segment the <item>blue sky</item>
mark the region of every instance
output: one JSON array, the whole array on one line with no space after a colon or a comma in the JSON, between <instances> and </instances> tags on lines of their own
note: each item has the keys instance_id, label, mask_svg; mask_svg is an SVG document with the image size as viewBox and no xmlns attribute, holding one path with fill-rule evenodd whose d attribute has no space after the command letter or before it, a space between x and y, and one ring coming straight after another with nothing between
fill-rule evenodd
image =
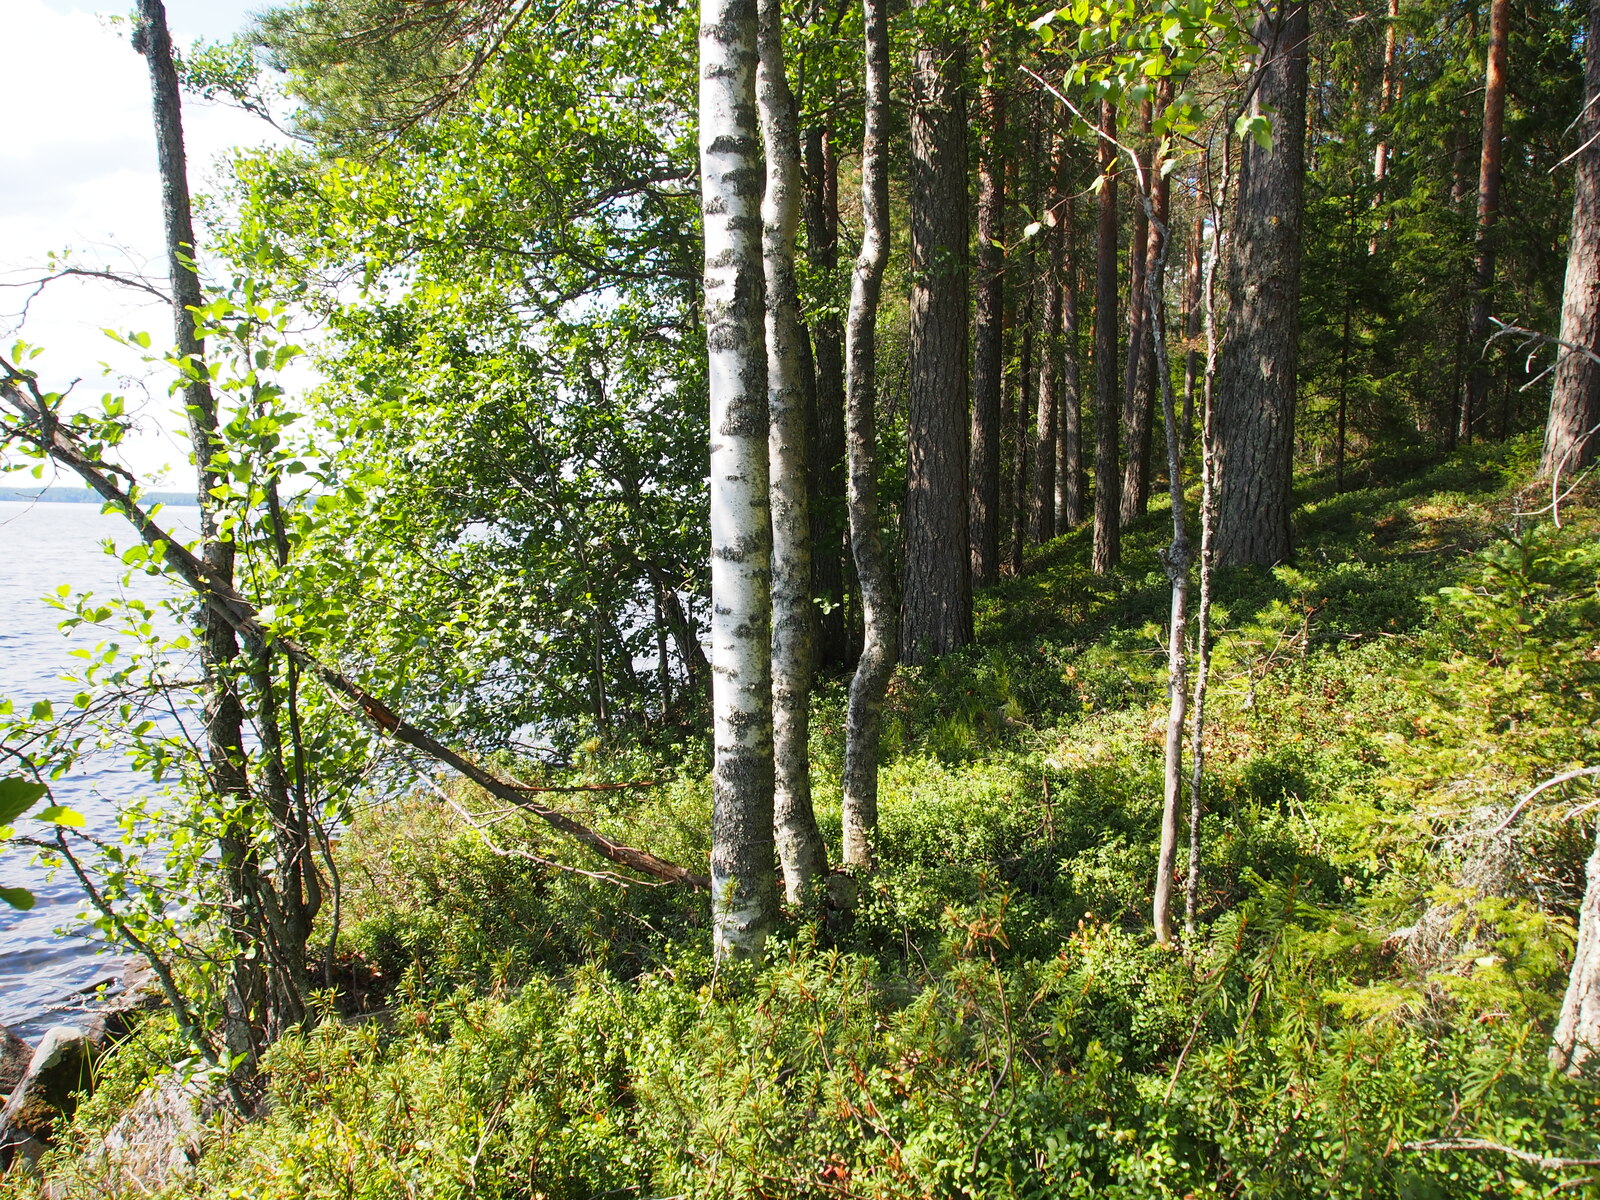
<instances>
[{"instance_id":1,"label":"blue sky","mask_svg":"<svg viewBox=\"0 0 1600 1200\"><path fill-rule=\"evenodd\" d=\"M160 275L163 269L159 199L145 62L127 44L126 27L113 28L98 13L126 13L132 4L101 8L68 0L0 0L0 44L7 48L6 70L0 73L0 110L8 114L6 137L0 139L0 283L32 279L51 252L69 251L81 265ZM26 323L17 328L24 289L0 288L0 341L7 347L19 336L47 351L35 364L54 387L78 379L91 396L115 387L139 405L145 432L130 449L134 467L145 473L163 464L181 465L185 447L168 433L170 405L161 386L123 388L99 376L102 360L129 376L145 374L140 363L99 334L102 327L149 331L158 345L170 340L167 311L109 286L72 281L55 284L31 303ZM276 142L280 137L257 119L231 109L186 101L185 114L192 188L205 191L217 159L234 146ZM178 44L230 36L264 5L260 0L167 0L168 21Z\"/></svg>"}]
</instances>

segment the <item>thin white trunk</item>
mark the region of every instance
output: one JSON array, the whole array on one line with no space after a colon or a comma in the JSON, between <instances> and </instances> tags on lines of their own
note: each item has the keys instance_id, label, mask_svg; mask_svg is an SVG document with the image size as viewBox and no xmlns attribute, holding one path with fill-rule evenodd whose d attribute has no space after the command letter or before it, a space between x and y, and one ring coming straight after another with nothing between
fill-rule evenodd
<instances>
[{"instance_id":1,"label":"thin white trunk","mask_svg":"<svg viewBox=\"0 0 1600 1200\"><path fill-rule=\"evenodd\" d=\"M1550 1053L1552 1065L1572 1075L1591 1074L1600 1063L1600 830L1598 830L1595 848L1587 864L1587 883L1579 920L1578 937L1568 986Z\"/></svg>"},{"instance_id":2,"label":"thin white trunk","mask_svg":"<svg viewBox=\"0 0 1600 1200\"><path fill-rule=\"evenodd\" d=\"M710 410L710 502L714 758L711 868L714 939L717 954L740 957L759 953L775 916L771 675L771 532L768 503L768 428L760 206L762 174L756 115L757 17L755 0L702 0L700 30L699 144L702 176L705 314Z\"/></svg>"},{"instance_id":3,"label":"thin white trunk","mask_svg":"<svg viewBox=\"0 0 1600 1200\"><path fill-rule=\"evenodd\" d=\"M794 251L800 213L799 137L796 105L785 74L781 0L759 0L759 56L757 96L766 162L766 188L763 203L763 255L766 290L766 340L772 546L772 645L774 768L774 833L789 903L806 906L814 903L827 872L826 853L814 814L809 766L809 693L814 663L815 613L811 592L812 562L807 484L806 399L802 384L801 337Z\"/></svg>"},{"instance_id":4,"label":"thin white trunk","mask_svg":"<svg viewBox=\"0 0 1600 1200\"><path fill-rule=\"evenodd\" d=\"M863 239L853 273L847 320L847 500L851 538L861 590L865 644L849 690L843 791L843 863L860 871L871 868L877 821L877 782L882 703L897 654L896 615L892 580L881 542L877 496L875 397L875 349L876 315L887 253L889 212L886 140L888 116L889 58L886 0L863 0L865 19L865 116L862 159Z\"/></svg>"}]
</instances>

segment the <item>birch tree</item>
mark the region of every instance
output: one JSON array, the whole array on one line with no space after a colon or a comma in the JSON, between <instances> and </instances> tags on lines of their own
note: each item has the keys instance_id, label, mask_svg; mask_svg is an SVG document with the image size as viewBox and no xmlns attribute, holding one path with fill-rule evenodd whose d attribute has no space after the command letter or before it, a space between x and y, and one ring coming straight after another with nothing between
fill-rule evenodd
<instances>
[{"instance_id":1,"label":"birch tree","mask_svg":"<svg viewBox=\"0 0 1600 1200\"><path fill-rule=\"evenodd\" d=\"M704 303L710 410L710 497L714 764L711 869L714 944L719 956L744 957L759 953L775 917L770 575L772 546L768 501L768 426L761 207L763 195L755 84L758 56L756 0L702 0L699 34L699 135L704 233Z\"/></svg>"},{"instance_id":2,"label":"birch tree","mask_svg":"<svg viewBox=\"0 0 1600 1200\"><path fill-rule=\"evenodd\" d=\"M892 577L882 543L877 495L876 430L876 316L888 251L889 205L887 137L890 66L886 0L863 0L865 23L865 105L861 174L863 229L861 247L854 264L847 318L847 497L851 540L860 584L864 635L863 649L849 689L842 810L844 864L859 870L871 868L876 831L879 748L883 700L897 655L896 622Z\"/></svg>"},{"instance_id":3,"label":"birch tree","mask_svg":"<svg viewBox=\"0 0 1600 1200\"><path fill-rule=\"evenodd\" d=\"M806 398L803 390L795 251L800 211L800 153L796 104L787 80L782 38L782 9L779 0L759 0L757 98L765 154L766 184L762 206L772 543L772 697L775 839L790 904L810 903L827 871L826 854L814 815L809 764L809 695L814 665L815 623L811 592L812 560L806 462Z\"/></svg>"}]
</instances>

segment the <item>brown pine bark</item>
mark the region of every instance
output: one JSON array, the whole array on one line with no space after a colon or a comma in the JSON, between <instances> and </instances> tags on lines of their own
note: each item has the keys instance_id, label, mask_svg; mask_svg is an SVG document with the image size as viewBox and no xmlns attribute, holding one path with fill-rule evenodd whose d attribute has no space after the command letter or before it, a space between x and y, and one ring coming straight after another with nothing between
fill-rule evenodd
<instances>
[{"instance_id":1,"label":"brown pine bark","mask_svg":"<svg viewBox=\"0 0 1600 1200\"><path fill-rule=\"evenodd\" d=\"M1096 252L1096 289L1094 326L1096 385L1095 408L1095 493L1092 568L1095 574L1107 574L1120 562L1120 491L1118 382L1117 377L1118 324L1117 181L1115 147L1102 136L1099 142L1098 163L1101 177ZM1117 113L1115 104L1106 99L1101 105L1100 128L1108 137L1116 137Z\"/></svg>"},{"instance_id":2,"label":"brown pine bark","mask_svg":"<svg viewBox=\"0 0 1600 1200\"><path fill-rule=\"evenodd\" d=\"M911 288L904 586L901 611L901 655L907 663L920 663L969 644L972 636L970 568L967 511L968 420L967 205L966 121L962 85L963 52L956 42L935 40L916 49L910 124L910 178Z\"/></svg>"},{"instance_id":3,"label":"brown pine bark","mask_svg":"<svg viewBox=\"0 0 1600 1200\"><path fill-rule=\"evenodd\" d=\"M1496 260L1494 231L1499 212L1502 175L1507 52L1510 15L1510 0L1492 0L1488 51L1486 57L1485 90L1480 161L1473 301L1468 332L1468 344L1473 363L1461 401L1456 432L1458 441L1470 441L1475 423L1484 409L1490 385L1490 372L1484 358L1490 333Z\"/></svg>"},{"instance_id":4,"label":"brown pine bark","mask_svg":"<svg viewBox=\"0 0 1600 1200\"><path fill-rule=\"evenodd\" d=\"M1600 366L1592 356L1600 355L1600 0L1591 0L1587 27L1584 105L1572 135L1581 149L1575 159L1574 199L1564 292L1558 356L1540 471L1547 478L1581 470L1595 459L1600 442Z\"/></svg>"},{"instance_id":5,"label":"brown pine bark","mask_svg":"<svg viewBox=\"0 0 1600 1200\"><path fill-rule=\"evenodd\" d=\"M974 338L970 451L970 545L972 582L979 587L993 584L999 577L1001 425L1005 332L1004 239L1006 110L1004 93L994 78L998 68L993 41L988 39L983 50L985 81L979 103L982 134L979 169L977 269L977 305Z\"/></svg>"},{"instance_id":6,"label":"brown pine bark","mask_svg":"<svg viewBox=\"0 0 1600 1200\"><path fill-rule=\"evenodd\" d=\"M1032 454L1034 466L1029 520L1031 538L1037 545L1052 539L1057 532L1055 520L1058 417L1062 371L1063 230L1058 223L1051 226L1043 241L1043 268L1040 282L1042 312L1040 334L1037 343L1037 406ZM1052 222L1064 199L1060 167L1065 140L1057 133L1052 139L1048 160L1044 210Z\"/></svg>"},{"instance_id":7,"label":"brown pine bark","mask_svg":"<svg viewBox=\"0 0 1600 1200\"><path fill-rule=\"evenodd\" d=\"M1034 365L1037 279L1030 278L1020 326L1020 342L1015 379L1016 404L1009 433L1013 446L1014 471L1008 505L1011 527L1009 543L1009 572L1014 577L1022 573L1028 524L1031 432L1034 406Z\"/></svg>"},{"instance_id":8,"label":"brown pine bark","mask_svg":"<svg viewBox=\"0 0 1600 1200\"><path fill-rule=\"evenodd\" d=\"M1243 145L1230 250L1228 294L1232 301L1219 369L1215 425L1217 530L1217 565L1273 565L1291 558L1291 478L1296 389L1309 19L1307 0L1281 0L1261 15L1256 26L1259 82L1251 105L1256 114L1271 116L1271 148L1249 141Z\"/></svg>"}]
</instances>

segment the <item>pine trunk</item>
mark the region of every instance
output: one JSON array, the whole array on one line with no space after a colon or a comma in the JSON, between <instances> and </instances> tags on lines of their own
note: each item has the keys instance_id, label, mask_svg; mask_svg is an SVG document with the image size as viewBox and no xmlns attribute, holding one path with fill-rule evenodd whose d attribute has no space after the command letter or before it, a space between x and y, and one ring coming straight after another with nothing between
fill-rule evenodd
<instances>
[{"instance_id":1,"label":"pine trunk","mask_svg":"<svg viewBox=\"0 0 1600 1200\"><path fill-rule=\"evenodd\" d=\"M718 956L743 957L759 954L775 918L771 645L771 534L768 504L768 430L761 203L763 179L756 110L757 16L755 0L702 0L700 29L699 141L705 246L704 281L710 412L710 487L714 760L711 871L714 942Z\"/></svg>"},{"instance_id":2,"label":"pine trunk","mask_svg":"<svg viewBox=\"0 0 1600 1200\"><path fill-rule=\"evenodd\" d=\"M905 571L902 605L901 653L905 662L920 663L968 645L972 636L970 562L966 505L968 452L967 247L968 243L965 103L962 96L962 49L951 41L922 45L916 50L910 125L910 190L911 274Z\"/></svg>"},{"instance_id":3,"label":"pine trunk","mask_svg":"<svg viewBox=\"0 0 1600 1200\"><path fill-rule=\"evenodd\" d=\"M1591 0L1586 38L1585 99L1573 136L1580 150L1575 159L1574 199L1563 302L1558 355L1540 473L1558 485L1560 475L1579 471L1593 461L1600 446L1600 355L1600 0Z\"/></svg>"},{"instance_id":4,"label":"pine trunk","mask_svg":"<svg viewBox=\"0 0 1600 1200\"><path fill-rule=\"evenodd\" d=\"M1152 448L1153 415L1146 375L1149 339L1149 313L1145 298L1150 230L1144 189L1149 187L1151 175L1148 147L1152 122L1152 106L1148 99L1141 104L1139 148L1140 171L1134 173L1132 195L1134 219L1129 245L1129 303L1127 317L1128 334L1122 395L1126 458L1123 470L1119 520L1124 528L1147 512L1150 457Z\"/></svg>"},{"instance_id":5,"label":"pine trunk","mask_svg":"<svg viewBox=\"0 0 1600 1200\"><path fill-rule=\"evenodd\" d=\"M1470 441L1475 423L1485 408L1491 377L1486 359L1490 334L1496 257L1494 232L1499 212L1502 174L1507 52L1510 15L1510 0L1491 0L1490 37L1486 58L1484 104L1480 160L1473 298L1468 334L1468 347L1473 361L1461 402L1456 433L1459 442Z\"/></svg>"},{"instance_id":6,"label":"pine trunk","mask_svg":"<svg viewBox=\"0 0 1600 1200\"><path fill-rule=\"evenodd\" d=\"M1273 5L1256 23L1259 83L1252 102L1253 115L1271 117L1271 147L1247 139L1242 149L1229 269L1230 317L1219 368L1215 433L1217 461L1217 565L1274 565L1291 558L1291 478L1295 412L1309 16L1306 0L1287 0Z\"/></svg>"},{"instance_id":7,"label":"pine trunk","mask_svg":"<svg viewBox=\"0 0 1600 1200\"><path fill-rule=\"evenodd\" d=\"M1059 233L1063 255L1059 271L1061 291L1061 383L1057 404L1057 429L1055 481L1056 491L1056 529L1058 534L1078 527L1084 521L1086 490L1083 462L1081 374L1079 359L1079 332L1075 205L1069 185L1062 211Z\"/></svg>"}]
</instances>

